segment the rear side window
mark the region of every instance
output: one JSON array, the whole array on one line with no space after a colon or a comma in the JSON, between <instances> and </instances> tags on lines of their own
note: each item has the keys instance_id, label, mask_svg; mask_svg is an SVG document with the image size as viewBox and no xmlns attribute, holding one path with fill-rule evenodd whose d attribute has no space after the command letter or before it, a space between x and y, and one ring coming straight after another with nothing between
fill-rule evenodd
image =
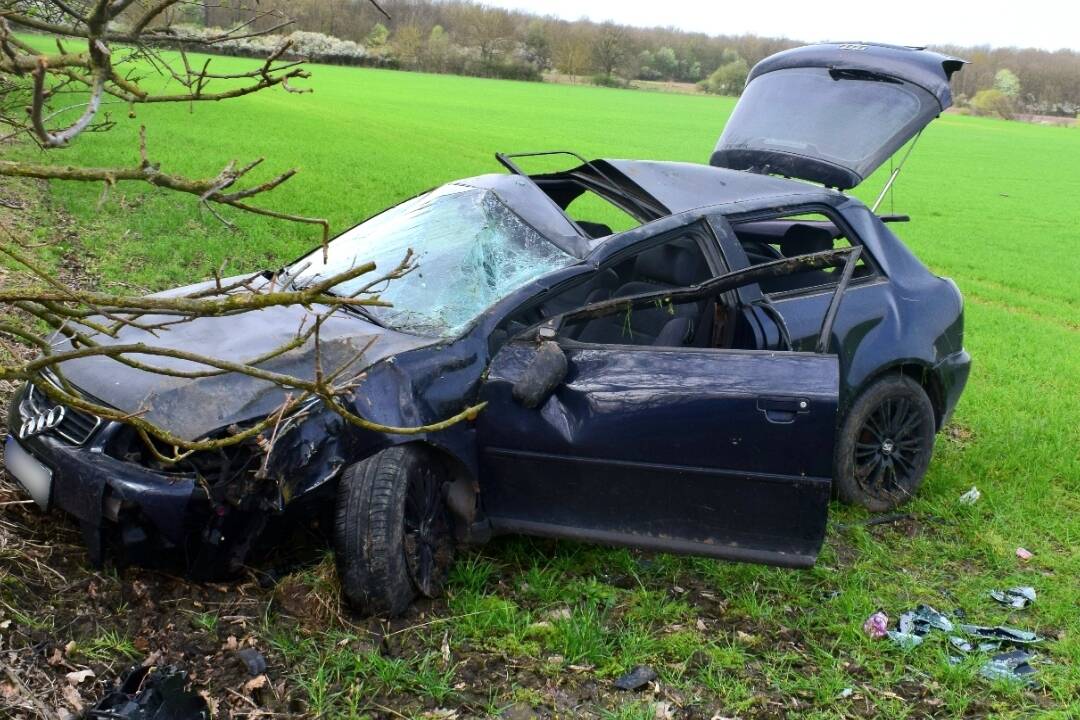
<instances>
[{"instance_id":1,"label":"rear side window","mask_svg":"<svg viewBox=\"0 0 1080 720\"><path fill-rule=\"evenodd\" d=\"M732 224L735 234L751 265L756 265L796 256L849 247L860 244L856 238L849 237L844 228L823 213L801 213L763 220L753 220ZM829 268L803 272L765 280L760 283L761 291L767 294L781 294L806 292L835 285L843 268ZM865 253L858 261L853 279L868 278L877 275L872 263Z\"/></svg>"}]
</instances>

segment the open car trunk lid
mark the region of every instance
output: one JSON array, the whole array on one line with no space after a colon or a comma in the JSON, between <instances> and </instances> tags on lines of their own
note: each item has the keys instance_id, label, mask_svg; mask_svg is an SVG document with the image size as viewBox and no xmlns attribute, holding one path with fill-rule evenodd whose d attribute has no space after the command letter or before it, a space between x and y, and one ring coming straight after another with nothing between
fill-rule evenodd
<instances>
[{"instance_id":1,"label":"open car trunk lid","mask_svg":"<svg viewBox=\"0 0 1080 720\"><path fill-rule=\"evenodd\" d=\"M709 161L715 166L802 179L845 190L859 184L952 103L949 79L966 61L917 48L856 43L811 45L781 52L760 61L750 73L744 91Z\"/></svg>"}]
</instances>

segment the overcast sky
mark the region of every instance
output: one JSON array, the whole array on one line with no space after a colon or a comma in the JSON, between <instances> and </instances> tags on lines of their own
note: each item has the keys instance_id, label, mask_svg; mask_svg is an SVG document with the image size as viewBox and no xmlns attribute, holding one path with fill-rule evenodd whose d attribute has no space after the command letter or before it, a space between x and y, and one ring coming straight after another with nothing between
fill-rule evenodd
<instances>
[{"instance_id":1,"label":"overcast sky","mask_svg":"<svg viewBox=\"0 0 1080 720\"><path fill-rule=\"evenodd\" d=\"M486 4L549 14L571 20L585 17L597 21L612 20L637 27L668 26L711 34L750 34L787 37L807 41L875 41L906 45L947 44L1034 47L1052 50L1063 48L1080 49L1080 0L1014 0L1010 2L961 0L831 0L823 3L810 0L742 0L737 2L678 0L482 0Z\"/></svg>"}]
</instances>

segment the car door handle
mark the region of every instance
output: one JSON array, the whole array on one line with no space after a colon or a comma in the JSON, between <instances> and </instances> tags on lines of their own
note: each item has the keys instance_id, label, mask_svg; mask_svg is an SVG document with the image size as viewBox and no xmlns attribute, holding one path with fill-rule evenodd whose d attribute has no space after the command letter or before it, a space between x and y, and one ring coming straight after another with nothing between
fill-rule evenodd
<instances>
[{"instance_id":1,"label":"car door handle","mask_svg":"<svg viewBox=\"0 0 1080 720\"><path fill-rule=\"evenodd\" d=\"M788 424L793 422L799 414L809 413L809 402L806 398L784 397L764 397L757 400L757 409L765 414L766 419L771 423L782 424Z\"/></svg>"}]
</instances>

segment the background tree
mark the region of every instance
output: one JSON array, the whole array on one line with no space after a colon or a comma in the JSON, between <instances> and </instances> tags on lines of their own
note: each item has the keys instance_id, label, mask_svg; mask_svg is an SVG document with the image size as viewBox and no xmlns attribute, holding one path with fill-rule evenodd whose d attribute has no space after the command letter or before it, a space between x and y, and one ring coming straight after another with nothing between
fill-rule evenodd
<instances>
[{"instance_id":1,"label":"background tree","mask_svg":"<svg viewBox=\"0 0 1080 720\"><path fill-rule=\"evenodd\" d=\"M412 24L408 24L399 27L394 31L391 42L396 54L396 57L404 67L416 67L419 62L424 45L424 35L420 28Z\"/></svg>"},{"instance_id":2,"label":"background tree","mask_svg":"<svg viewBox=\"0 0 1080 720\"><path fill-rule=\"evenodd\" d=\"M551 62L560 72L576 76L592 70L604 74L592 61L592 49L607 26L585 20L573 22L480 5L468 0L378 0L392 18L388 19L364 0L259 0L262 10L281 10L296 20L295 28L330 34L368 46L368 62L394 61L393 50L365 40L379 22L392 32L404 25L416 25L426 38L437 24L451 37L445 55L423 53L417 64L419 69L514 78L540 76L526 72L541 66L532 39L539 38L538 29L545 28L551 51ZM1036 49L944 46L933 48L972 61L953 81L954 95L972 98L978 91L994 87L996 70L1006 67L1016 75L1023 92L1013 100L1017 111L1073 117L1080 111L1080 53L1071 50L1047 51ZM793 39L744 35L716 35L665 28L641 28L618 26L630 43L625 64L616 70L626 78L663 79L667 72L656 69L655 56L664 48L672 49L679 63L671 78L684 82L696 82L734 60L724 54L734 52L750 67L771 54L803 43ZM208 27L231 27L245 20L244 14L231 2L217 2L198 12L184 11L184 22L199 22ZM265 30L274 21L268 17L255 22L254 29Z\"/></svg>"},{"instance_id":3,"label":"background tree","mask_svg":"<svg viewBox=\"0 0 1080 720\"><path fill-rule=\"evenodd\" d=\"M428 36L424 54L426 69L438 72L445 72L451 51L451 40L449 35L441 25L434 25Z\"/></svg>"},{"instance_id":4,"label":"background tree","mask_svg":"<svg viewBox=\"0 0 1080 720\"><path fill-rule=\"evenodd\" d=\"M617 70L621 69L626 62L630 53L630 42L628 34L624 28L613 23L605 23L600 29L592 43L592 56L594 67L598 74L607 79L613 78Z\"/></svg>"},{"instance_id":5,"label":"background tree","mask_svg":"<svg viewBox=\"0 0 1080 720\"><path fill-rule=\"evenodd\" d=\"M556 68L561 73L574 77L584 74L588 68L590 52L590 39L581 27L567 23L561 23L555 35L556 39L553 45L553 61Z\"/></svg>"},{"instance_id":6,"label":"background tree","mask_svg":"<svg viewBox=\"0 0 1080 720\"><path fill-rule=\"evenodd\" d=\"M994 79L993 88L1012 100L1016 100L1020 96L1021 86L1019 79L1010 69L1002 68L995 74Z\"/></svg>"},{"instance_id":7,"label":"background tree","mask_svg":"<svg viewBox=\"0 0 1080 720\"><path fill-rule=\"evenodd\" d=\"M1011 98L996 88L990 88L977 92L969 104L976 114L986 116L996 116L1005 119L1014 119L1014 106Z\"/></svg>"},{"instance_id":8,"label":"background tree","mask_svg":"<svg viewBox=\"0 0 1080 720\"><path fill-rule=\"evenodd\" d=\"M703 89L710 93L736 96L741 94L749 72L749 67L746 61L731 50L725 52L723 62L702 84Z\"/></svg>"},{"instance_id":9,"label":"background tree","mask_svg":"<svg viewBox=\"0 0 1080 720\"><path fill-rule=\"evenodd\" d=\"M674 50L669 47L665 46L657 50L654 56L653 62L653 66L662 79L669 81L675 79L679 69L679 61Z\"/></svg>"},{"instance_id":10,"label":"background tree","mask_svg":"<svg viewBox=\"0 0 1080 720\"><path fill-rule=\"evenodd\" d=\"M523 45L524 54L527 61L532 63L541 71L548 69L552 63L552 45L546 24L539 20L531 20L528 25L525 33Z\"/></svg>"},{"instance_id":11,"label":"background tree","mask_svg":"<svg viewBox=\"0 0 1080 720\"><path fill-rule=\"evenodd\" d=\"M506 47L514 41L516 29L510 13L504 10L476 5L467 5L462 15L464 26L461 30L467 42L479 50L481 64L488 68L495 63Z\"/></svg>"},{"instance_id":12,"label":"background tree","mask_svg":"<svg viewBox=\"0 0 1080 720\"><path fill-rule=\"evenodd\" d=\"M388 28L383 23L378 22L374 26L364 39L365 44L369 47L374 48L379 48L385 46L389 38L390 32Z\"/></svg>"}]
</instances>

